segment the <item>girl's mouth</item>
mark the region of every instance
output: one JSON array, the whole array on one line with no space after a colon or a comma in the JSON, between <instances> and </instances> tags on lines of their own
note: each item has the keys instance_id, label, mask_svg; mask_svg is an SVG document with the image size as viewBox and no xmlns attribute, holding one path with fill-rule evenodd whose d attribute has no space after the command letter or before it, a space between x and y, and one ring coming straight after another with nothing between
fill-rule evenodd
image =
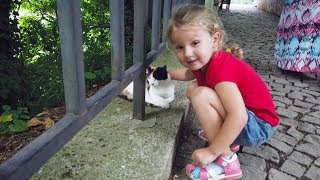
<instances>
[{"instance_id":1,"label":"girl's mouth","mask_svg":"<svg viewBox=\"0 0 320 180\"><path fill-rule=\"evenodd\" d=\"M195 63L197 61L195 60L190 60L192 61L187 61L188 64L191 65Z\"/></svg>"}]
</instances>

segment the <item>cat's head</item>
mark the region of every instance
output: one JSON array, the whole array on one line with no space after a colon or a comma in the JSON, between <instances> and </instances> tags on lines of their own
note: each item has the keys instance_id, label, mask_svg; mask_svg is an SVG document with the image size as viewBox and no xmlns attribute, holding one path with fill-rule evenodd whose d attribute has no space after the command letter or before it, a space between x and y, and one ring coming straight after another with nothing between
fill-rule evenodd
<instances>
[{"instance_id":1,"label":"cat's head","mask_svg":"<svg viewBox=\"0 0 320 180\"><path fill-rule=\"evenodd\" d=\"M157 80L164 80L168 79L168 73L166 65L162 67L158 67L153 71L152 76Z\"/></svg>"},{"instance_id":2,"label":"cat's head","mask_svg":"<svg viewBox=\"0 0 320 180\"><path fill-rule=\"evenodd\" d=\"M147 78L149 84L152 85L158 85L159 81L165 81L171 78L169 77L166 65L162 67L158 67L154 70L152 72L148 78L148 80Z\"/></svg>"}]
</instances>

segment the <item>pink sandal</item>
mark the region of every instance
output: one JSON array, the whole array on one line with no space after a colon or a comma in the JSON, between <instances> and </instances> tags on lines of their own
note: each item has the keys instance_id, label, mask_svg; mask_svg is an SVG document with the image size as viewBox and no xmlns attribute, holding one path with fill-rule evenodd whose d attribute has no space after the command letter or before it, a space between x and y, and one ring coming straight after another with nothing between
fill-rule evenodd
<instances>
[{"instance_id":1,"label":"pink sandal","mask_svg":"<svg viewBox=\"0 0 320 180\"><path fill-rule=\"evenodd\" d=\"M205 168L202 168L193 164L188 164L186 167L186 174L187 174L189 178L196 180L210 180L231 179L239 179L242 177L242 173L239 160L236 154L234 154L228 162L220 156L213 162L208 164ZM214 171L213 167L217 165L219 166L223 169L224 173L220 174Z\"/></svg>"},{"instance_id":2,"label":"pink sandal","mask_svg":"<svg viewBox=\"0 0 320 180\"><path fill-rule=\"evenodd\" d=\"M203 129L200 129L198 132L198 134L199 138L207 142L208 142L208 138L207 140L205 133ZM231 144L230 147L231 151L234 152L238 152L240 149L240 145L235 144Z\"/></svg>"}]
</instances>

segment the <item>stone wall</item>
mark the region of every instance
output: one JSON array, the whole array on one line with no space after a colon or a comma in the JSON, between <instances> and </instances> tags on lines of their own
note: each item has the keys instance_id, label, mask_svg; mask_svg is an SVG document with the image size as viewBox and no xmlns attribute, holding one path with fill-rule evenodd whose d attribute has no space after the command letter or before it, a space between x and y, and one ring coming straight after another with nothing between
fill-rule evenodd
<instances>
[{"instance_id":1,"label":"stone wall","mask_svg":"<svg viewBox=\"0 0 320 180\"><path fill-rule=\"evenodd\" d=\"M280 16L283 4L282 5L283 1L284 0L257 0L258 4L257 2L257 7L262 10L267 12L276 14L276 15Z\"/></svg>"}]
</instances>

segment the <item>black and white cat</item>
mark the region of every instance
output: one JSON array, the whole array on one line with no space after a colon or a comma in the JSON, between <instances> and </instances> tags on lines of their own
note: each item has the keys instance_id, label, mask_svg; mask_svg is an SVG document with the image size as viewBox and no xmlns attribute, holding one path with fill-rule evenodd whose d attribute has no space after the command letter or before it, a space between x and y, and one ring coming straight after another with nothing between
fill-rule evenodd
<instances>
[{"instance_id":1,"label":"black and white cat","mask_svg":"<svg viewBox=\"0 0 320 180\"><path fill-rule=\"evenodd\" d=\"M154 69L150 68L148 68L147 72L147 76L145 94L145 101L146 103L151 105L156 106L167 109L170 107L170 103L174 100L175 87L174 83L171 79L166 66L162 66L164 67L158 67ZM122 91L121 96L124 96L126 99L131 100L133 99L133 82L132 82Z\"/></svg>"}]
</instances>

